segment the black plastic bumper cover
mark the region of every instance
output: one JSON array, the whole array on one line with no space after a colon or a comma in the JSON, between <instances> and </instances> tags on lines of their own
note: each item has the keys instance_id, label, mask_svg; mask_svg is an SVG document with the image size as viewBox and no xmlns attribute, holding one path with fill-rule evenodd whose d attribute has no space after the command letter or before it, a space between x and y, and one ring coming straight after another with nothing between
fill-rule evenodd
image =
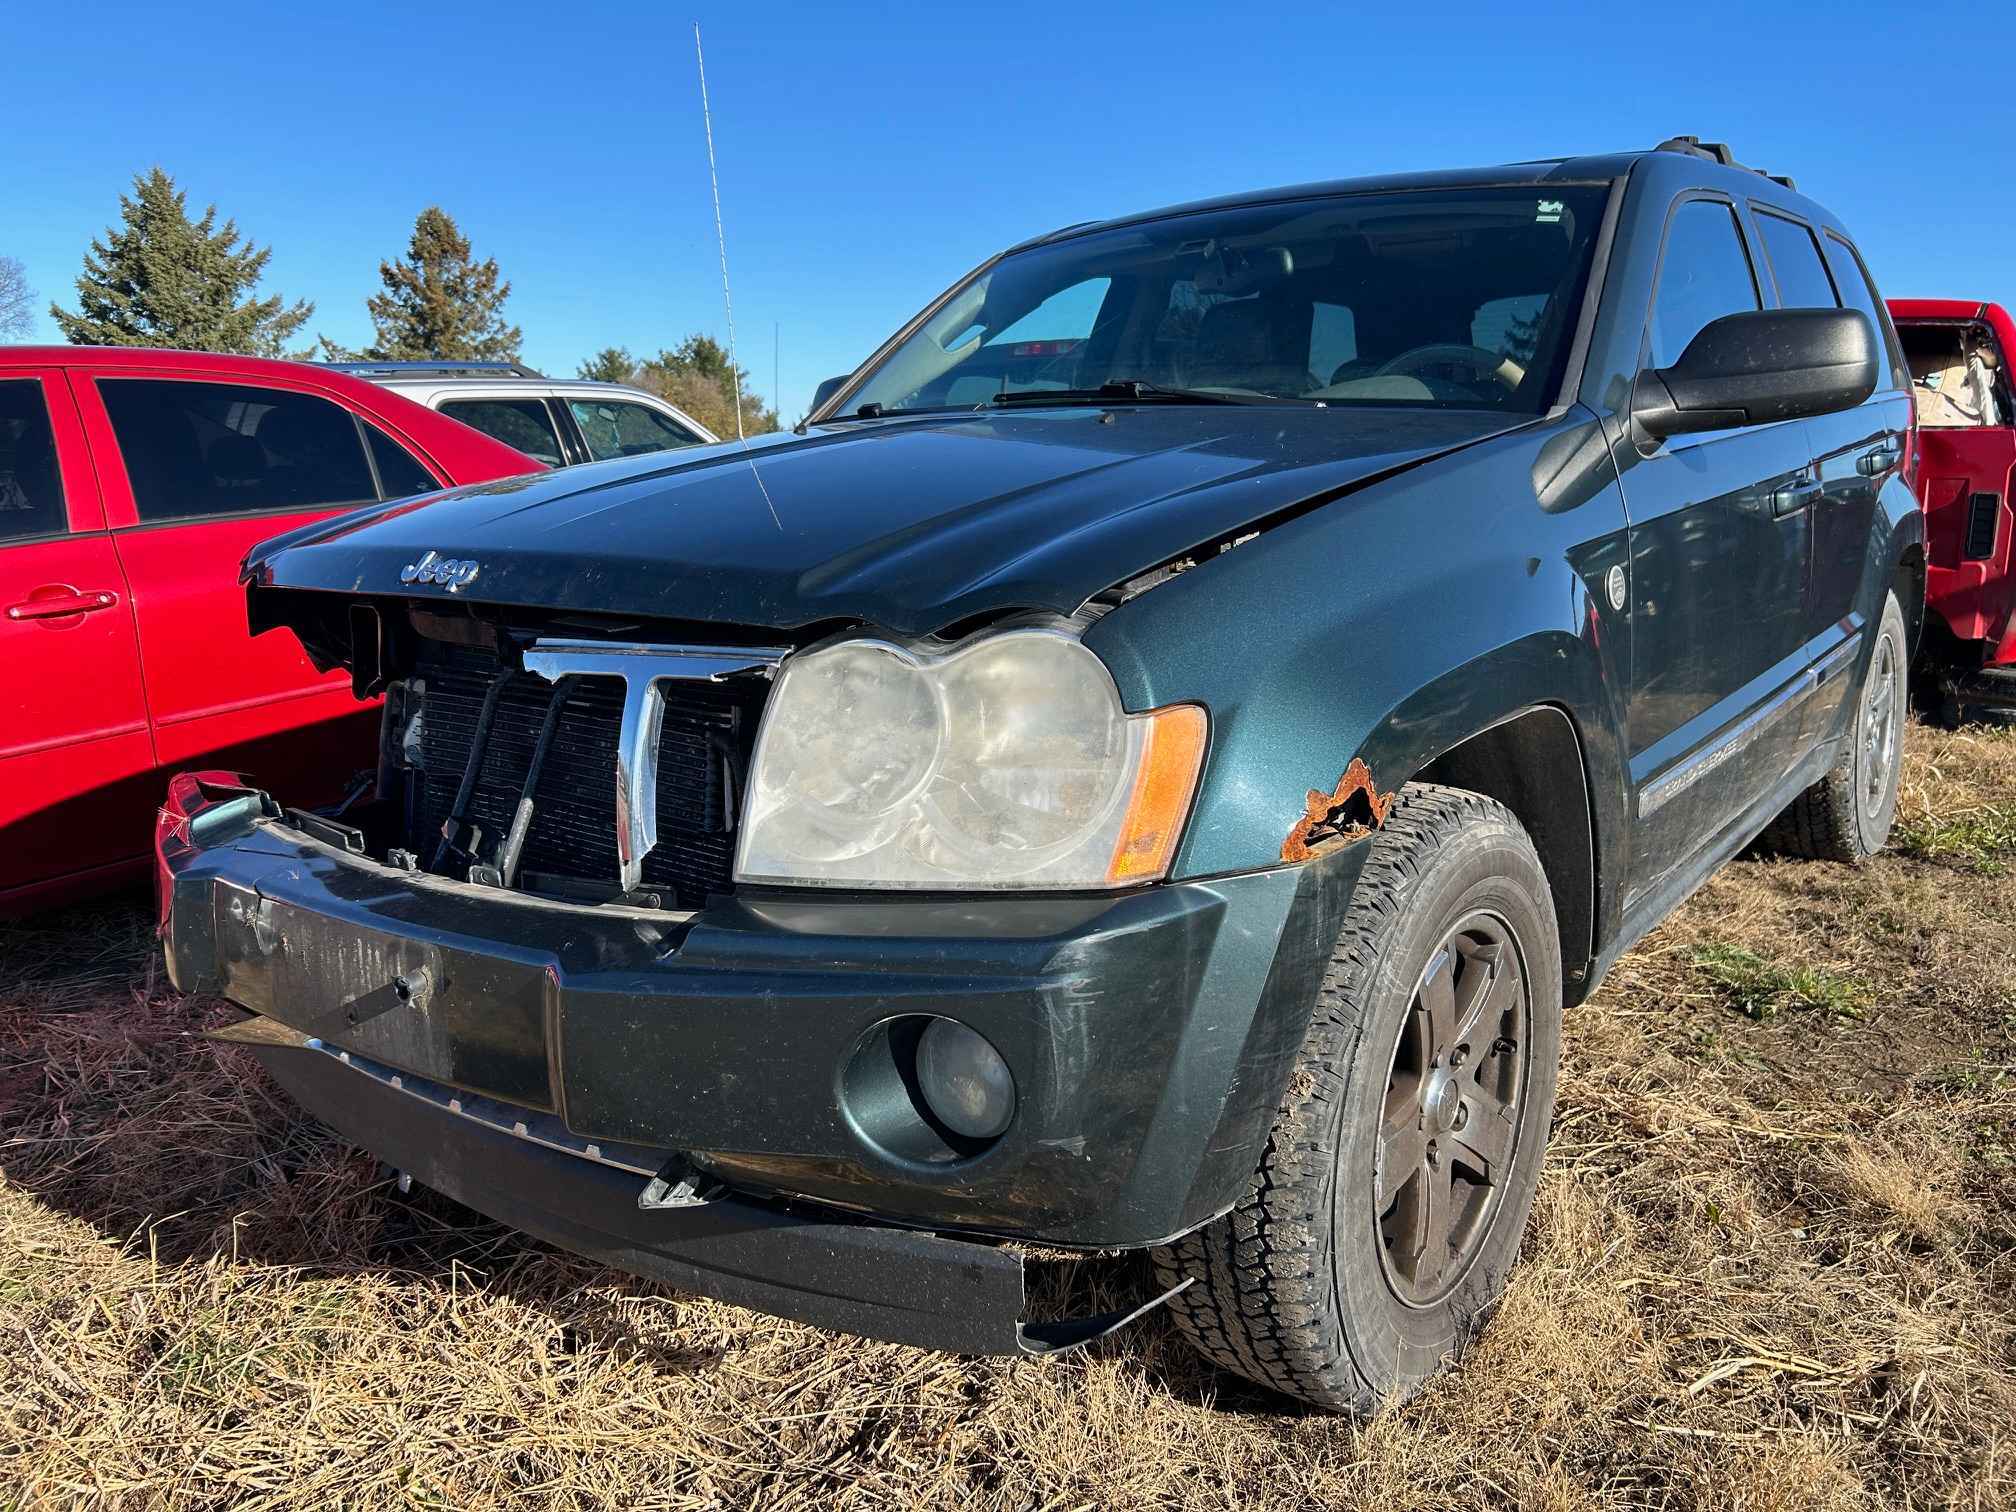
<instances>
[{"instance_id":1,"label":"black plastic bumper cover","mask_svg":"<svg viewBox=\"0 0 2016 1512\"><path fill-rule=\"evenodd\" d=\"M1129 1311L1067 1321L1023 1324L1023 1260L1014 1250L729 1197L677 1210L640 1210L638 1177L443 1114L313 1048L268 1043L248 1046L276 1081L310 1113L386 1161L477 1212L565 1249L699 1294L822 1327L964 1354L1049 1354L1081 1345L1124 1325L1167 1298L1165 1294Z\"/></svg>"},{"instance_id":2,"label":"black plastic bumper cover","mask_svg":"<svg viewBox=\"0 0 2016 1512\"><path fill-rule=\"evenodd\" d=\"M219 992L260 1015L238 1036L306 1108L359 1144L470 1207L569 1249L711 1296L819 1325L964 1353L1048 1352L1093 1338L1134 1315L1024 1325L1021 1258L995 1239L1086 1249L1149 1246L1211 1219L1245 1189L1270 1124L1363 854L1354 846L1303 868L1178 884L1108 899L726 899L691 917L583 909L400 873L316 841L260 805L228 812L216 798L158 841L169 976L185 991ZM954 1015L986 1033L1011 1063L1020 1102L1015 1125L981 1155L932 1165L880 1148L850 1116L837 1072L878 1020L917 1011ZM701 1207L639 1208L655 1158L681 1162L732 1191ZM473 1100L501 1110L486 1123L468 1116ZM613 1144L639 1153L612 1165Z\"/></svg>"}]
</instances>

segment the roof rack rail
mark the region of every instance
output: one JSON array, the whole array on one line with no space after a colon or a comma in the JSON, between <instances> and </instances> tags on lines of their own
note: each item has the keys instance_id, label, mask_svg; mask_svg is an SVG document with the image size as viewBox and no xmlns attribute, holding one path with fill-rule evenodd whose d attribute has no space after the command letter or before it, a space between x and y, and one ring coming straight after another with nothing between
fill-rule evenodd
<instances>
[{"instance_id":1,"label":"roof rack rail","mask_svg":"<svg viewBox=\"0 0 2016 1512\"><path fill-rule=\"evenodd\" d=\"M1748 167L1736 160L1728 143L1704 142L1696 135L1678 135L1660 142L1651 150L1687 154L1715 162L1721 165L1755 173L1794 192L1798 191L1796 183L1790 176L1774 174L1762 169Z\"/></svg>"},{"instance_id":2,"label":"roof rack rail","mask_svg":"<svg viewBox=\"0 0 2016 1512\"><path fill-rule=\"evenodd\" d=\"M341 361L322 364L334 370L361 377L419 376L424 377L451 377L455 376L541 378L546 376L524 364L510 361L395 360L391 361Z\"/></svg>"}]
</instances>

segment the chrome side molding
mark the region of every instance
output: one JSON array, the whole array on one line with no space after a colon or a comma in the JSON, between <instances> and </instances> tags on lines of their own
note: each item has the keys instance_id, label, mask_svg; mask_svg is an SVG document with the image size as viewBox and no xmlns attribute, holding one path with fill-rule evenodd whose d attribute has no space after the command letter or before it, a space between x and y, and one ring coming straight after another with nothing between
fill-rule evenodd
<instances>
[{"instance_id":1,"label":"chrome side molding","mask_svg":"<svg viewBox=\"0 0 2016 1512\"><path fill-rule=\"evenodd\" d=\"M1693 787L1747 747L1774 721L1794 710L1850 664L1861 648L1862 639L1859 633L1845 640L1762 701L1705 747L1683 759L1640 790L1636 809L1641 820L1651 817L1673 799Z\"/></svg>"}]
</instances>

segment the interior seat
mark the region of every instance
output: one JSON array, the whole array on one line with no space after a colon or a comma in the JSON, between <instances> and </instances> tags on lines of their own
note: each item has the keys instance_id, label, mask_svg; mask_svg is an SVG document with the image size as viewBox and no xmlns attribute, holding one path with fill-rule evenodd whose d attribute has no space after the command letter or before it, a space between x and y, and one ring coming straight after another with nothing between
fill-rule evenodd
<instances>
[{"instance_id":1,"label":"interior seat","mask_svg":"<svg viewBox=\"0 0 2016 1512\"><path fill-rule=\"evenodd\" d=\"M18 520L9 522L11 532L24 535L58 531L64 527L64 510L53 439L46 422L38 423L39 417L31 419L16 445L11 468L15 502L10 506L8 492L0 492L0 507L26 510L32 516L24 529Z\"/></svg>"},{"instance_id":2,"label":"interior seat","mask_svg":"<svg viewBox=\"0 0 2016 1512\"><path fill-rule=\"evenodd\" d=\"M251 437L232 431L219 436L209 444L204 458L218 487L253 492L266 479L268 469L266 453L259 443Z\"/></svg>"},{"instance_id":3,"label":"interior seat","mask_svg":"<svg viewBox=\"0 0 2016 1512\"><path fill-rule=\"evenodd\" d=\"M1192 351L1185 365L1184 386L1203 388L1219 387L1300 396L1315 385L1306 363L1307 331L1306 313L1298 332L1292 308L1256 297L1218 302L1204 313Z\"/></svg>"}]
</instances>

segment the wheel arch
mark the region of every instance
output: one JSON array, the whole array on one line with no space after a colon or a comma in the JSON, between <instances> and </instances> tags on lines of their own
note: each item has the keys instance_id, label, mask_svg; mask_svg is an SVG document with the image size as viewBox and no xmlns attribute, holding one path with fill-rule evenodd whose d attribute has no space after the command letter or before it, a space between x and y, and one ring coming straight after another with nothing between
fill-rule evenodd
<instances>
[{"instance_id":1,"label":"wheel arch","mask_svg":"<svg viewBox=\"0 0 2016 1512\"><path fill-rule=\"evenodd\" d=\"M1926 592L1927 580L1927 559L1923 540L1914 540L1907 544L1899 555L1893 574L1892 589L1897 596L1905 621L1907 644L1907 660L1916 659L1926 627L1928 608Z\"/></svg>"},{"instance_id":2,"label":"wheel arch","mask_svg":"<svg viewBox=\"0 0 2016 1512\"><path fill-rule=\"evenodd\" d=\"M1486 743L1449 762L1473 767L1472 779L1535 800L1517 760L1558 757L1596 857L1593 907L1571 899L1578 936L1602 941L1615 914L1610 895L1627 856L1625 711L1630 665L1630 619L1612 597L1629 572L1628 537L1615 481L1551 510L1540 501L1533 475L1546 442L1538 430L1495 440L1269 530L1127 601L1088 628L1084 641L1108 664L1130 711L1192 701L1210 711L1210 750L1172 875L1195 878L1308 861L1346 837L1365 800L1391 793L1446 754L1483 735ZM1555 437L1583 436L1592 422L1562 423ZM1434 550L1423 550L1424 520L1435 521ZM1551 747L1566 720L1573 746ZM1486 732L1528 716L1535 727ZM1550 822L1550 835L1581 833ZM1569 950L1571 969L1587 949Z\"/></svg>"},{"instance_id":3,"label":"wheel arch","mask_svg":"<svg viewBox=\"0 0 2016 1512\"><path fill-rule=\"evenodd\" d=\"M1410 778L1480 793L1501 803L1516 816L1533 841L1552 893L1558 923L1564 976L1570 1001L1577 1001L1595 953L1597 894L1596 826L1584 746L1572 716L1558 704L1545 703L1518 710L1468 736L1430 760Z\"/></svg>"}]
</instances>

